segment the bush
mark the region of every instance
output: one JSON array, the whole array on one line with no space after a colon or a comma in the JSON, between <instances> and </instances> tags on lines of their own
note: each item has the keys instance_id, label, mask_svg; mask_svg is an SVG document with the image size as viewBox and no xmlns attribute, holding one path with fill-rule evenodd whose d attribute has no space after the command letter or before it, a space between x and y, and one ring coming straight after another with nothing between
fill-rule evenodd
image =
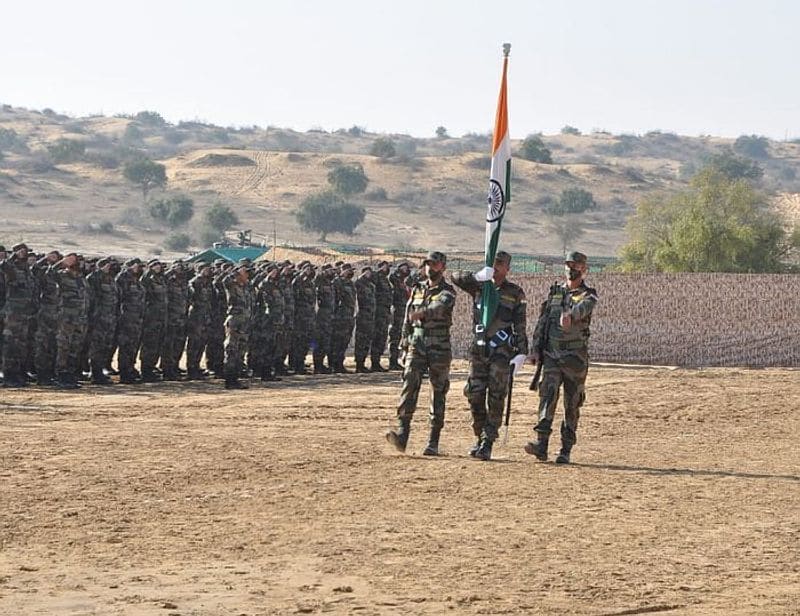
<instances>
[{"instance_id":1,"label":"bush","mask_svg":"<svg viewBox=\"0 0 800 616\"><path fill-rule=\"evenodd\" d=\"M373 142L369 151L370 155L385 159L395 156L396 152L396 148L394 143L391 139L384 137L380 137Z\"/></svg>"},{"instance_id":2,"label":"bush","mask_svg":"<svg viewBox=\"0 0 800 616\"><path fill-rule=\"evenodd\" d=\"M0 128L0 149L12 151L19 153L24 153L28 150L27 145L14 129Z\"/></svg>"},{"instance_id":3,"label":"bush","mask_svg":"<svg viewBox=\"0 0 800 616\"><path fill-rule=\"evenodd\" d=\"M224 233L204 225L199 229L199 240L202 246L210 246L224 238Z\"/></svg>"},{"instance_id":4,"label":"bush","mask_svg":"<svg viewBox=\"0 0 800 616\"><path fill-rule=\"evenodd\" d=\"M132 183L137 185L143 191L143 197L146 199L148 193L151 189L165 186L167 182L165 166L154 162L146 158L143 158L127 162L124 167L123 172L124 177Z\"/></svg>"},{"instance_id":5,"label":"bush","mask_svg":"<svg viewBox=\"0 0 800 616\"><path fill-rule=\"evenodd\" d=\"M295 214L296 219L303 229L320 233L320 241L326 241L327 235L331 233L342 233L348 235L352 235L357 227L363 222L367 211L363 208L346 202L341 196L330 191L311 195L303 200Z\"/></svg>"},{"instance_id":6,"label":"bush","mask_svg":"<svg viewBox=\"0 0 800 616\"><path fill-rule=\"evenodd\" d=\"M155 219L165 223L172 229L185 224L191 219L194 213L194 204L191 198L182 195L178 195L156 201L149 206L149 213Z\"/></svg>"},{"instance_id":7,"label":"bush","mask_svg":"<svg viewBox=\"0 0 800 616\"><path fill-rule=\"evenodd\" d=\"M363 128L356 125L355 125L346 131L349 135L354 137L358 137L362 136L365 132Z\"/></svg>"},{"instance_id":8,"label":"bush","mask_svg":"<svg viewBox=\"0 0 800 616\"><path fill-rule=\"evenodd\" d=\"M163 117L159 113L152 111L141 111L134 115L135 120L144 125L155 127L164 127L167 123Z\"/></svg>"},{"instance_id":9,"label":"bush","mask_svg":"<svg viewBox=\"0 0 800 616\"><path fill-rule=\"evenodd\" d=\"M730 151L726 151L722 153L712 156L708 161L705 168L715 170L731 179L759 180L764 175L764 170L756 162L737 156Z\"/></svg>"},{"instance_id":10,"label":"bush","mask_svg":"<svg viewBox=\"0 0 800 616\"><path fill-rule=\"evenodd\" d=\"M351 165L342 165L335 167L328 173L327 178L329 183L337 193L344 195L350 195L364 192L369 182L361 164L356 163Z\"/></svg>"},{"instance_id":11,"label":"bush","mask_svg":"<svg viewBox=\"0 0 800 616\"><path fill-rule=\"evenodd\" d=\"M204 215L204 226L207 228L216 232L218 238L222 236L225 232L235 225L239 223L239 219L230 207L217 201Z\"/></svg>"},{"instance_id":12,"label":"bush","mask_svg":"<svg viewBox=\"0 0 800 616\"><path fill-rule=\"evenodd\" d=\"M109 170L118 168L121 163L120 157L112 152L94 150L85 153L83 158L86 162L101 168Z\"/></svg>"},{"instance_id":13,"label":"bush","mask_svg":"<svg viewBox=\"0 0 800 616\"><path fill-rule=\"evenodd\" d=\"M547 207L546 212L553 216L561 216L581 213L596 207L596 203L591 192L578 188L568 188L563 190L558 200Z\"/></svg>"},{"instance_id":14,"label":"bush","mask_svg":"<svg viewBox=\"0 0 800 616\"><path fill-rule=\"evenodd\" d=\"M137 143L141 141L143 137L143 133L138 125L134 123L129 123L127 126L123 136L123 141L131 143Z\"/></svg>"},{"instance_id":15,"label":"bush","mask_svg":"<svg viewBox=\"0 0 800 616\"><path fill-rule=\"evenodd\" d=\"M186 137L185 133L182 132L176 129L171 129L164 132L163 137L166 142L172 145L178 145L184 141Z\"/></svg>"},{"instance_id":16,"label":"bush","mask_svg":"<svg viewBox=\"0 0 800 616\"><path fill-rule=\"evenodd\" d=\"M378 187L364 194L365 198L366 198L372 201L387 201L388 199L387 191L383 187Z\"/></svg>"},{"instance_id":17,"label":"bush","mask_svg":"<svg viewBox=\"0 0 800 616\"><path fill-rule=\"evenodd\" d=\"M164 241L164 247L173 251L184 252L190 247L192 239L187 233L175 233L166 237Z\"/></svg>"},{"instance_id":18,"label":"bush","mask_svg":"<svg viewBox=\"0 0 800 616\"><path fill-rule=\"evenodd\" d=\"M54 143L47 146L47 149L54 163L67 163L74 162L81 159L85 152L85 144L80 141L61 138Z\"/></svg>"},{"instance_id":19,"label":"bush","mask_svg":"<svg viewBox=\"0 0 800 616\"><path fill-rule=\"evenodd\" d=\"M436 137L442 139L449 138L449 135L447 129L443 126L438 126L435 131L435 133Z\"/></svg>"},{"instance_id":20,"label":"bush","mask_svg":"<svg viewBox=\"0 0 800 616\"><path fill-rule=\"evenodd\" d=\"M736 139L733 146L733 150L738 153L749 158L762 159L769 158L769 141L766 137L754 135L742 135Z\"/></svg>"},{"instance_id":21,"label":"bush","mask_svg":"<svg viewBox=\"0 0 800 616\"><path fill-rule=\"evenodd\" d=\"M522 143L518 156L524 159L545 164L552 164L552 160L551 151L545 145L542 139L537 135L529 135Z\"/></svg>"},{"instance_id":22,"label":"bush","mask_svg":"<svg viewBox=\"0 0 800 616\"><path fill-rule=\"evenodd\" d=\"M577 128L569 125L565 125L561 130L561 134L566 135L581 135L581 131Z\"/></svg>"}]
</instances>

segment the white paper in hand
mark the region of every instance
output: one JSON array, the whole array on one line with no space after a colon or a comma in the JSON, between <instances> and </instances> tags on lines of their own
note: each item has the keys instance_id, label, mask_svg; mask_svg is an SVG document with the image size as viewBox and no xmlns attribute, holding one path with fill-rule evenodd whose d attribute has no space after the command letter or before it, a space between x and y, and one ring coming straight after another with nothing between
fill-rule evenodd
<instances>
[{"instance_id":1,"label":"white paper in hand","mask_svg":"<svg viewBox=\"0 0 800 616\"><path fill-rule=\"evenodd\" d=\"M494 267L487 266L477 271L474 275L475 280L479 282L484 282L492 279L494 272Z\"/></svg>"},{"instance_id":2,"label":"white paper in hand","mask_svg":"<svg viewBox=\"0 0 800 616\"><path fill-rule=\"evenodd\" d=\"M515 377L521 370L525 362L526 358L525 354L518 354L510 360L509 364L513 367L513 373Z\"/></svg>"}]
</instances>

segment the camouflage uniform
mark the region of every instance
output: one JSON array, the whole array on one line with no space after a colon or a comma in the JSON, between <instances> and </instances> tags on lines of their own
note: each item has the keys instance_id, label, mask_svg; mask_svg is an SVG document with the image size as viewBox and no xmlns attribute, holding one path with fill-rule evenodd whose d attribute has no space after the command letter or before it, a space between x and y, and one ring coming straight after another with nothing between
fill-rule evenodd
<instances>
[{"instance_id":1,"label":"camouflage uniform","mask_svg":"<svg viewBox=\"0 0 800 616\"><path fill-rule=\"evenodd\" d=\"M181 264L176 264L166 273L167 303L167 312L165 332L161 355L161 368L165 379L176 380L180 378L179 363L186 345L188 306L188 277Z\"/></svg>"},{"instance_id":2,"label":"camouflage uniform","mask_svg":"<svg viewBox=\"0 0 800 616\"><path fill-rule=\"evenodd\" d=\"M291 363L296 374L305 374L305 359L309 349L311 336L313 332L315 317L316 295L312 273L300 272L292 282L292 289L294 297L294 328L291 359Z\"/></svg>"},{"instance_id":3,"label":"camouflage uniform","mask_svg":"<svg viewBox=\"0 0 800 616\"><path fill-rule=\"evenodd\" d=\"M4 312L6 289L5 277L0 268L0 368L2 368L3 347L3 343L4 335L3 337L4 325ZM5 260L7 252L4 246L0 245L0 253L4 253L0 259L0 263Z\"/></svg>"},{"instance_id":4,"label":"camouflage uniform","mask_svg":"<svg viewBox=\"0 0 800 616\"><path fill-rule=\"evenodd\" d=\"M248 339L247 364L253 375L260 376L264 369L266 340L271 334L269 326L269 317L261 290L261 286L266 276L266 272L261 270L250 283L253 290L253 303L252 324Z\"/></svg>"},{"instance_id":5,"label":"camouflage uniform","mask_svg":"<svg viewBox=\"0 0 800 616\"><path fill-rule=\"evenodd\" d=\"M314 373L329 373L333 367L331 353L333 318L335 307L335 292L331 276L332 270L328 265L319 273L315 280L315 288L317 309L315 322L314 335L315 344L313 352L314 364ZM328 366L323 365L326 355L328 359Z\"/></svg>"},{"instance_id":6,"label":"camouflage uniform","mask_svg":"<svg viewBox=\"0 0 800 616\"><path fill-rule=\"evenodd\" d=\"M282 331L284 320L284 296L277 277L269 275L260 285L259 291L263 305L264 321L264 345L263 349L264 357L261 375L262 380L278 380L274 373L276 357L278 352L278 334Z\"/></svg>"},{"instance_id":7,"label":"camouflage uniform","mask_svg":"<svg viewBox=\"0 0 800 616\"><path fill-rule=\"evenodd\" d=\"M225 289L223 285L223 280L229 272L221 269L215 276L213 282L213 287L211 319L208 332L208 344L206 350L206 367L209 371L213 371L218 378L222 378L223 374L225 333L224 324L227 314L227 302Z\"/></svg>"},{"instance_id":8,"label":"camouflage uniform","mask_svg":"<svg viewBox=\"0 0 800 616\"><path fill-rule=\"evenodd\" d=\"M392 305L391 324L389 329L390 369L398 369L399 365L398 361L400 356L400 343L405 315L405 310L409 296L409 290L406 284L407 274L396 270L390 274L389 280L392 286Z\"/></svg>"},{"instance_id":9,"label":"camouflage uniform","mask_svg":"<svg viewBox=\"0 0 800 616\"><path fill-rule=\"evenodd\" d=\"M145 290L141 283L139 274L134 274L130 268L135 264L141 264L137 259L126 262L128 266L119 273L115 280L118 292L119 304L119 312L117 333L118 353L118 367L120 374L120 382L131 383L139 376L135 368L136 356L140 345L145 307Z\"/></svg>"},{"instance_id":10,"label":"camouflage uniform","mask_svg":"<svg viewBox=\"0 0 800 616\"><path fill-rule=\"evenodd\" d=\"M411 291L409 313L423 311L424 315L422 320L404 323L404 338L408 346L408 350L403 377L403 383L397 416L401 424L405 426L406 432L417 406L418 397L424 371L428 369L432 393L432 400L429 419L432 431L440 431L444 424L445 415L446 395L449 389L449 374L452 357L450 337L450 329L455 301L455 290L442 278L433 284L429 279L416 284Z\"/></svg>"},{"instance_id":11,"label":"camouflage uniform","mask_svg":"<svg viewBox=\"0 0 800 616\"><path fill-rule=\"evenodd\" d=\"M380 365L381 356L385 353L393 300L393 288L388 276L380 267L374 272L372 280L375 288L375 312L373 336L371 341L370 354L372 371L386 371Z\"/></svg>"},{"instance_id":12,"label":"camouflage uniform","mask_svg":"<svg viewBox=\"0 0 800 616\"><path fill-rule=\"evenodd\" d=\"M117 322L118 297L115 282L111 273L103 272L102 265L86 278L90 291L89 324L89 353L93 383L104 384L109 382L103 373L103 369L106 365L112 349Z\"/></svg>"},{"instance_id":13,"label":"camouflage uniform","mask_svg":"<svg viewBox=\"0 0 800 616\"><path fill-rule=\"evenodd\" d=\"M162 351L168 311L167 285L163 272L157 272L152 268L156 263L150 262L150 268L142 277L142 285L145 290L145 310L142 328L141 347L140 355L142 379L146 381L156 380L155 368Z\"/></svg>"},{"instance_id":14,"label":"camouflage uniform","mask_svg":"<svg viewBox=\"0 0 800 616\"><path fill-rule=\"evenodd\" d=\"M55 276L58 285L59 299L58 327L56 335L57 346L56 369L59 385L76 388L79 368L79 358L87 330L88 320L89 297L85 278L77 267L64 268L57 264L50 266L48 274Z\"/></svg>"},{"instance_id":15,"label":"camouflage uniform","mask_svg":"<svg viewBox=\"0 0 800 616\"><path fill-rule=\"evenodd\" d=\"M355 282L355 286L357 294L358 311L356 316L355 331L354 352L357 372L367 372L364 364L372 343L375 325L376 302L375 297L375 286L364 272Z\"/></svg>"},{"instance_id":16,"label":"camouflage uniform","mask_svg":"<svg viewBox=\"0 0 800 616\"><path fill-rule=\"evenodd\" d=\"M224 348L225 352L224 371L226 382L226 387L239 386L238 378L244 366L244 356L247 349L247 342L250 331L253 307L253 297L251 285L247 281L243 284L238 281L235 271L222 280L226 292L227 304L228 308L225 323L225 330L226 336Z\"/></svg>"},{"instance_id":17,"label":"camouflage uniform","mask_svg":"<svg viewBox=\"0 0 800 616\"><path fill-rule=\"evenodd\" d=\"M26 382L23 373L23 364L27 355L29 321L35 315L35 297L36 285L34 277L29 268L27 260L12 255L0 262L0 273L4 276L6 289L4 311L3 348L3 360L4 382L5 386L23 386Z\"/></svg>"},{"instance_id":18,"label":"camouflage uniform","mask_svg":"<svg viewBox=\"0 0 800 616\"><path fill-rule=\"evenodd\" d=\"M476 338L470 348L470 372L464 391L470 405L475 436L492 443L496 439L502 420L509 379L510 359L518 354L528 355L528 345L526 327L526 315L527 303L523 288L505 279L499 286L495 285L499 301L493 317L484 334L484 345L479 345ZM473 297L473 325L481 323L481 295L484 282L477 281L472 273L459 270L452 275L452 282ZM506 342L502 341L506 334L510 335Z\"/></svg>"},{"instance_id":19,"label":"camouflage uniform","mask_svg":"<svg viewBox=\"0 0 800 616\"><path fill-rule=\"evenodd\" d=\"M285 372L285 366L284 361L289 353L294 339L295 319L295 303L292 282L293 276L291 271L281 277L281 287L284 298L284 322L283 335L276 359L276 368L279 368L279 372Z\"/></svg>"},{"instance_id":20,"label":"camouflage uniform","mask_svg":"<svg viewBox=\"0 0 800 616\"><path fill-rule=\"evenodd\" d=\"M55 373L55 366L57 349L56 340L56 334L58 327L59 296L56 277L48 274L50 263L46 257L39 260L32 269L33 274L37 281L38 304L37 317L38 324L36 329L35 344L35 365L39 384L45 385L51 383Z\"/></svg>"},{"instance_id":21,"label":"camouflage uniform","mask_svg":"<svg viewBox=\"0 0 800 616\"><path fill-rule=\"evenodd\" d=\"M200 360L208 343L214 307L214 298L213 277L209 275L198 274L189 281L189 306L187 320L187 341L186 360L188 377L192 379L202 378L204 376L200 369Z\"/></svg>"},{"instance_id":22,"label":"camouflage uniform","mask_svg":"<svg viewBox=\"0 0 800 616\"><path fill-rule=\"evenodd\" d=\"M339 373L345 373L344 362L346 351L352 335L354 324L354 317L356 302L356 291L354 282L343 274L334 280L335 306L333 320L333 329L331 341L331 355L332 371ZM345 272L352 271L345 268Z\"/></svg>"}]
</instances>

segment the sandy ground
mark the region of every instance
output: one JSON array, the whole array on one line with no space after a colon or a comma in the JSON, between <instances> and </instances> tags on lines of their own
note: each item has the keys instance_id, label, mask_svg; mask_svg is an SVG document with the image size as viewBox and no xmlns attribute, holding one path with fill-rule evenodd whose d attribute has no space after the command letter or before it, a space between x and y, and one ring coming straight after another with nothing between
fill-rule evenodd
<instances>
[{"instance_id":1,"label":"sandy ground","mask_svg":"<svg viewBox=\"0 0 800 616\"><path fill-rule=\"evenodd\" d=\"M510 439L491 463L474 462L465 454L473 439L463 395L464 364L455 369L442 458L421 457L427 430L421 409L406 457L390 451L382 433L391 423L399 388L397 374L292 378L269 387L229 393L216 384L160 384L65 393L39 389L0 391L0 614L79 614L236 615L312 613L353 614L800 614L800 372L788 370L666 370L593 367L573 466L538 463L521 451L534 421L534 398L524 382L515 395Z\"/></svg>"}]
</instances>

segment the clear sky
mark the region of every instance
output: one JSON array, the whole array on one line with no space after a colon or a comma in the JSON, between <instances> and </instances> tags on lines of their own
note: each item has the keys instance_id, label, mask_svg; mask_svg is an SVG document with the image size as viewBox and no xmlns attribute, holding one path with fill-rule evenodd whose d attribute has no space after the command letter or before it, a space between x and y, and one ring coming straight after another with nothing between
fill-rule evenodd
<instances>
[{"instance_id":1,"label":"clear sky","mask_svg":"<svg viewBox=\"0 0 800 616\"><path fill-rule=\"evenodd\" d=\"M777 139L800 137L800 2L793 0L548 0L476 2L469 0L375 0L189 1L42 0L4 3L0 41L0 102L37 109L49 107L72 115L130 113L146 109L158 111L170 121L200 119L222 125L337 129L357 124L372 131L431 136L440 124L454 136L491 130L500 76L502 42L512 43L509 77L509 108L511 136L519 139L532 132L554 133L567 123L585 131L601 129L617 133L640 133L656 129L690 135L706 134L731 137L759 133Z\"/></svg>"}]
</instances>

